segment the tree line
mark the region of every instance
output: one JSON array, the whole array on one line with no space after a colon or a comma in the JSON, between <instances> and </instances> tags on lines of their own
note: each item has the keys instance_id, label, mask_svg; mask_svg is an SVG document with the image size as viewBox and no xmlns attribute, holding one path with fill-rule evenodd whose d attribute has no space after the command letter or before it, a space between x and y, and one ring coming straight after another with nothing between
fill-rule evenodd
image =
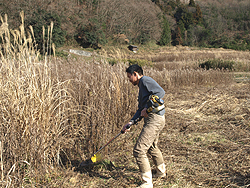
<instances>
[{"instance_id":1,"label":"tree line","mask_svg":"<svg viewBox=\"0 0 250 188\"><path fill-rule=\"evenodd\" d=\"M25 16L25 24L27 28L32 24L38 46L40 49L43 40L42 33L42 26L50 25L51 20L54 22L53 33L53 41L57 47L65 45L69 45L77 43L84 47L100 48L101 46L106 44L113 45L118 43L141 44L145 44L152 42L162 45L182 45L206 47L219 47L243 50L250 49L250 38L249 34L250 26L250 16L249 14L250 2L243 0L240 4L235 0L235 4L215 4L207 2L190 0L188 4L184 4L179 0L133 0L129 1L115 0L76 0L72 1L62 0L38 0L34 1L18 0L1 0L0 5L1 15L7 14L9 18L9 27L14 30L20 23L19 12L24 10Z\"/></svg>"}]
</instances>

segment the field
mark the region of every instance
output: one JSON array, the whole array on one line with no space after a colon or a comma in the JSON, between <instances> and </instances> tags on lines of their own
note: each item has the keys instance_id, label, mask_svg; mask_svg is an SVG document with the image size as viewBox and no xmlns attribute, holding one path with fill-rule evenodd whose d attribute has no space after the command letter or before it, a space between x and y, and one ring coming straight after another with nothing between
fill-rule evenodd
<instances>
[{"instance_id":1,"label":"field","mask_svg":"<svg viewBox=\"0 0 250 188\"><path fill-rule=\"evenodd\" d=\"M133 87L126 78L125 70L129 63L140 63L143 67L146 75L154 78L167 92L164 98L166 105L166 125L160 136L159 146L163 152L167 168L167 178L154 180L154 187L223 187L227 188L240 187L248 187L250 183L250 158L250 126L249 122L250 112L250 93L249 72L250 56L249 51L238 51L219 49L203 49L184 47L160 47L153 45L139 47L139 51L135 54L127 50L125 46L105 47L98 51L90 59L70 54L66 57L56 57L52 55L55 49L50 40L46 41L47 54L40 55L36 48L31 28L30 33L25 33L21 24L20 30L9 31L6 17L2 22L0 33L2 37L1 50L0 98L1 112L0 151L1 187L137 187L140 183L140 175L132 154L133 146L142 126L142 122L132 128L130 132L122 135L102 151L103 160L95 165L82 168L78 167L79 163L88 159L98 149L106 143L121 130L122 126L128 121L136 110L137 102L137 87ZM202 69L198 65L210 59L220 59L234 62L234 70Z\"/></svg>"}]
</instances>

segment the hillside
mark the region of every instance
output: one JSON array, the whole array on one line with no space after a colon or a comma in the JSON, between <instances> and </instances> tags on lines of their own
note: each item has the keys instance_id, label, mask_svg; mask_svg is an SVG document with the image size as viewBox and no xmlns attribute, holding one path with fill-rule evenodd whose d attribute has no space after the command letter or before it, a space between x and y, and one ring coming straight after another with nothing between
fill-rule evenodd
<instances>
[{"instance_id":1,"label":"hillside","mask_svg":"<svg viewBox=\"0 0 250 188\"><path fill-rule=\"evenodd\" d=\"M198 0L183 4L183 1L165 0L139 0L139 2L134 0L128 2L124 1L96 0L98 1L84 0L76 0L71 2L64 0L57 1L47 0L39 0L34 2L21 0L1 0L0 5L1 15L7 14L9 18L9 22L10 28L15 29L19 26L20 22L19 15L20 11L25 11L25 23L27 28L32 24L38 46L41 50L42 38L42 25L48 26L52 20L54 22L53 41L57 47L73 45L76 46L99 48L104 45L131 44L140 44L157 43L163 45L176 45L210 47L220 47L239 50L245 50L250 48L249 27L250 29L249 0L241 0L239 4L237 0L226 1L212 0L206 1ZM164 15L167 21L164 23Z\"/></svg>"}]
</instances>

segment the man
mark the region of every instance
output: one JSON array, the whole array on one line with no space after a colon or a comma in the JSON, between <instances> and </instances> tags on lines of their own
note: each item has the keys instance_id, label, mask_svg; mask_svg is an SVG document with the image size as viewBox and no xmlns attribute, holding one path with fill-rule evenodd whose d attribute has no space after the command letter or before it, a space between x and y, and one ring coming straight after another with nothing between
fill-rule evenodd
<instances>
[{"instance_id":1,"label":"man","mask_svg":"<svg viewBox=\"0 0 250 188\"><path fill-rule=\"evenodd\" d=\"M144 124L138 139L134 147L133 154L138 164L141 175L143 182L140 188L153 188L152 178L152 174L150 165L149 161L147 157L147 153L151 155L154 163L156 167L156 174L153 174L153 177L166 177L165 166L162 154L157 145L159 134L163 128L165 124L165 110L164 108L158 111L150 112L149 108L150 108L148 101L151 95L157 96L161 100L165 94L165 92L159 84L154 80L148 76L144 76L142 68L138 65L130 65L126 70L128 79L133 85L137 85L139 87L138 104L138 109L134 115L130 122L123 126L122 132L126 132L130 130L126 127L132 124L134 120L135 120L141 116L144 117Z\"/></svg>"}]
</instances>

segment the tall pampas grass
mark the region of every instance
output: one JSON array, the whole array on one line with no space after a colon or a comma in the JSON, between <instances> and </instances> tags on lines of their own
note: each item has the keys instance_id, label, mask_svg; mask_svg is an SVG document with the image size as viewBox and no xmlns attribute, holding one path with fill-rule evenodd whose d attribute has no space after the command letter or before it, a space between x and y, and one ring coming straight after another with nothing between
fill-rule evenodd
<instances>
[{"instance_id":1,"label":"tall pampas grass","mask_svg":"<svg viewBox=\"0 0 250 188\"><path fill-rule=\"evenodd\" d=\"M42 174L50 174L53 170L69 165L76 158L78 161L85 160L89 157L99 148L110 139L110 137L120 131L121 125L130 119L129 111L135 111L136 105L137 88L133 89L130 83L127 81L125 71L126 65L118 64L112 67L108 64L99 64L84 62L76 62L73 60L68 63L63 62L62 60L52 56L55 52L55 47L51 40L53 27L53 22L49 27L47 32L43 26L43 35L51 36L46 41L44 36L42 53L37 49L33 29L30 25L29 30L25 30L24 23L24 14L21 12L21 24L19 29L11 30L8 28L7 17L1 19L2 23L0 32L2 41L1 40L0 107L0 137L1 135L0 152L1 186L13 187L17 187L28 184L36 186L40 184L47 184L48 179ZM120 147L120 143L116 143L110 150ZM108 153L107 148L104 152Z\"/></svg>"},{"instance_id":2,"label":"tall pampas grass","mask_svg":"<svg viewBox=\"0 0 250 188\"><path fill-rule=\"evenodd\" d=\"M34 35L32 27L26 32L24 26L24 14L22 11L21 16L21 24L18 30L11 30L8 28L7 15L3 18L1 16L0 38L1 36L0 56L1 60L0 65L0 135L0 148L1 186L12 187L23 185L23 181L32 181L28 178L23 178L29 176L33 173L38 178L35 174L45 173L54 166L60 164L60 159L59 155L61 151L62 145L67 144L65 140L65 133L69 128L68 120L70 116L81 113L78 109L74 109L75 104L74 100L67 90L67 85L69 81L61 82L51 75L51 57L47 54L51 54L54 47L51 41L53 26L53 22L48 30L50 38L44 42L46 46L46 54L42 57L36 47Z\"/></svg>"}]
</instances>

